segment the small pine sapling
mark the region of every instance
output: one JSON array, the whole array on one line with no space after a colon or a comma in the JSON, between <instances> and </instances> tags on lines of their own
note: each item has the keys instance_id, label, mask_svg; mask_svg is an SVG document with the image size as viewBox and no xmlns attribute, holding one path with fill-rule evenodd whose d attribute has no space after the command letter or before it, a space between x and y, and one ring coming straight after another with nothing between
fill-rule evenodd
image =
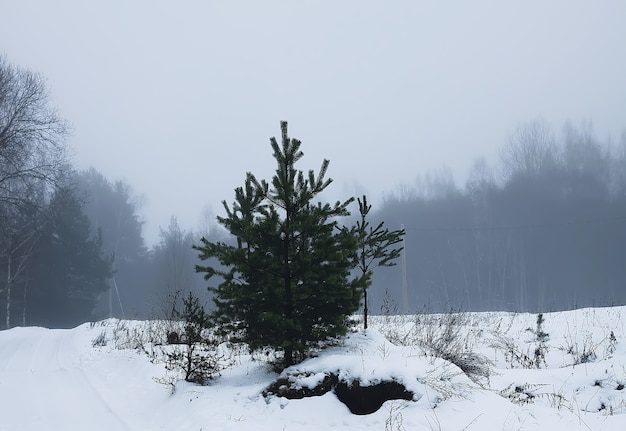
<instances>
[{"instance_id":1,"label":"small pine sapling","mask_svg":"<svg viewBox=\"0 0 626 431\"><path fill-rule=\"evenodd\" d=\"M546 351L546 347L545 342L550 335L543 330L544 317L542 313L539 313L537 317L535 334L538 344L535 349L534 354L534 363L537 368L540 368L542 362L546 365L545 355Z\"/></svg>"},{"instance_id":2,"label":"small pine sapling","mask_svg":"<svg viewBox=\"0 0 626 431\"><path fill-rule=\"evenodd\" d=\"M183 299L183 312L175 311L176 316L184 322L184 332L180 339L181 344L185 346L182 350L178 345L167 354L166 369L171 370L180 370L184 373L186 381L201 384L205 384L221 371L220 358L216 352L214 340L203 336L209 325L209 316L205 311L199 300L193 293L189 292L188 296Z\"/></svg>"},{"instance_id":3,"label":"small pine sapling","mask_svg":"<svg viewBox=\"0 0 626 431\"><path fill-rule=\"evenodd\" d=\"M371 209L371 205L368 205L365 194L362 199L358 199L359 210L361 218L357 223L354 231L358 239L359 247L356 254L356 263L355 267L361 272L360 277L360 282L363 289L364 317L364 329L368 328L368 304L367 291L372 283L372 275L374 267L388 267L396 265L395 261L400 255L403 247L391 248L402 241L402 238L405 233L404 229L390 231L386 228L383 228L384 222L381 221L375 228L370 225L366 218Z\"/></svg>"},{"instance_id":4,"label":"small pine sapling","mask_svg":"<svg viewBox=\"0 0 626 431\"><path fill-rule=\"evenodd\" d=\"M545 321L542 313L539 313L537 317L535 334L537 338L537 341L542 342L547 340L549 336L549 334L543 331L543 324Z\"/></svg>"}]
</instances>

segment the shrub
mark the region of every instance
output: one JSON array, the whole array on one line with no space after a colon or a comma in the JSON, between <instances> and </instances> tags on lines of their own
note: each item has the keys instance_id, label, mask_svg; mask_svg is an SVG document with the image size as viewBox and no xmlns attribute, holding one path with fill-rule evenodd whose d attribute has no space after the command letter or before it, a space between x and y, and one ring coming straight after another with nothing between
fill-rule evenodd
<instances>
[{"instance_id":1,"label":"shrub","mask_svg":"<svg viewBox=\"0 0 626 431\"><path fill-rule=\"evenodd\" d=\"M183 311L175 313L183 322L183 335L174 337L168 332L168 341L175 339L181 343L170 347L165 356L166 369L170 371L183 371L185 381L201 384L205 384L216 376L223 368L222 362L223 356L218 351L218 341L215 335L208 331L209 318L198 298L190 292L183 302Z\"/></svg>"},{"instance_id":2,"label":"shrub","mask_svg":"<svg viewBox=\"0 0 626 431\"><path fill-rule=\"evenodd\" d=\"M427 350L434 356L447 360L458 367L475 383L481 384L481 378L489 379L491 362L483 355L472 352L466 344L467 338L463 330L467 326L469 318L467 314L458 312L451 312L446 314L436 315L418 315L415 325L414 342Z\"/></svg>"}]
</instances>

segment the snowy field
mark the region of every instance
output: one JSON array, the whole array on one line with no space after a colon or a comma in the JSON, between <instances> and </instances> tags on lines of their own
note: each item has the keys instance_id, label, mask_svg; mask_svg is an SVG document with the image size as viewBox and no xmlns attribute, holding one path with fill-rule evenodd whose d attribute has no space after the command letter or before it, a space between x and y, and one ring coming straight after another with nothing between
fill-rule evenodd
<instances>
[{"instance_id":1,"label":"snowy field","mask_svg":"<svg viewBox=\"0 0 626 431\"><path fill-rule=\"evenodd\" d=\"M109 320L80 326L70 330L52 330L41 328L17 328L0 332L0 430L109 430L400 430L626 430L626 333L622 317L626 317L626 307L612 307L543 314L541 323L535 314L485 313L374 317L369 331L356 330L334 346L283 372L297 386L310 387L332 372L347 380L360 379L362 385L393 379L414 393L413 401L388 400L376 413L354 416L332 391L322 396L289 400L277 396L263 397L262 392L278 377L261 354L250 356L244 347L225 349L229 366L206 387L181 381L159 360L160 342L165 335L165 323Z\"/></svg>"}]
</instances>

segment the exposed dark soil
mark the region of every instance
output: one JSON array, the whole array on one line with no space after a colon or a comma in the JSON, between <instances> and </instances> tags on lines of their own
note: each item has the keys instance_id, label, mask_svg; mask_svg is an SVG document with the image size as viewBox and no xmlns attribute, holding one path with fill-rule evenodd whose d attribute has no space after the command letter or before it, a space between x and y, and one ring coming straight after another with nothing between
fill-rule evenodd
<instances>
[{"instance_id":1,"label":"exposed dark soil","mask_svg":"<svg viewBox=\"0 0 626 431\"><path fill-rule=\"evenodd\" d=\"M312 388L304 388L298 386L288 378L280 378L270 385L263 393L264 397L273 396L283 397L289 399L301 399L307 397L320 396L333 391L338 399L348 407L353 414L364 415L376 412L386 401L400 399L409 401L414 399L414 394L401 383L394 380L380 382L362 387L360 380L340 381L336 374L327 374L318 385Z\"/></svg>"}]
</instances>

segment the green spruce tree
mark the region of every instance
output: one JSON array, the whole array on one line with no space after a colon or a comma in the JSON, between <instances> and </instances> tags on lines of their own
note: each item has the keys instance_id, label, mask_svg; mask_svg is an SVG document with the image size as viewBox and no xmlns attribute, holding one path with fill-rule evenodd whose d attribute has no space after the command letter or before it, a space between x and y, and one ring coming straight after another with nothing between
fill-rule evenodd
<instances>
[{"instance_id":1,"label":"green spruce tree","mask_svg":"<svg viewBox=\"0 0 626 431\"><path fill-rule=\"evenodd\" d=\"M216 307L213 318L222 329L248 343L251 349L270 347L284 352L283 366L293 365L296 355L305 353L311 344L346 333L346 317L358 309L361 294L359 280L351 278L358 237L348 230L338 228L337 218L349 215L347 207L354 199L332 204L313 201L332 182L324 178L330 161L324 160L317 175L312 170L306 175L294 166L302 157L301 142L288 136L286 122L281 122L282 140L280 145L274 137L270 140L277 168L271 182L259 181L249 172L243 185L235 190L235 200L231 207L224 201L226 216L217 219L238 241L235 245L201 239L202 244L196 247L203 261L215 257L226 270L198 265L196 271L205 273L206 280L217 274L223 280L216 286L210 286Z\"/></svg>"}]
</instances>

